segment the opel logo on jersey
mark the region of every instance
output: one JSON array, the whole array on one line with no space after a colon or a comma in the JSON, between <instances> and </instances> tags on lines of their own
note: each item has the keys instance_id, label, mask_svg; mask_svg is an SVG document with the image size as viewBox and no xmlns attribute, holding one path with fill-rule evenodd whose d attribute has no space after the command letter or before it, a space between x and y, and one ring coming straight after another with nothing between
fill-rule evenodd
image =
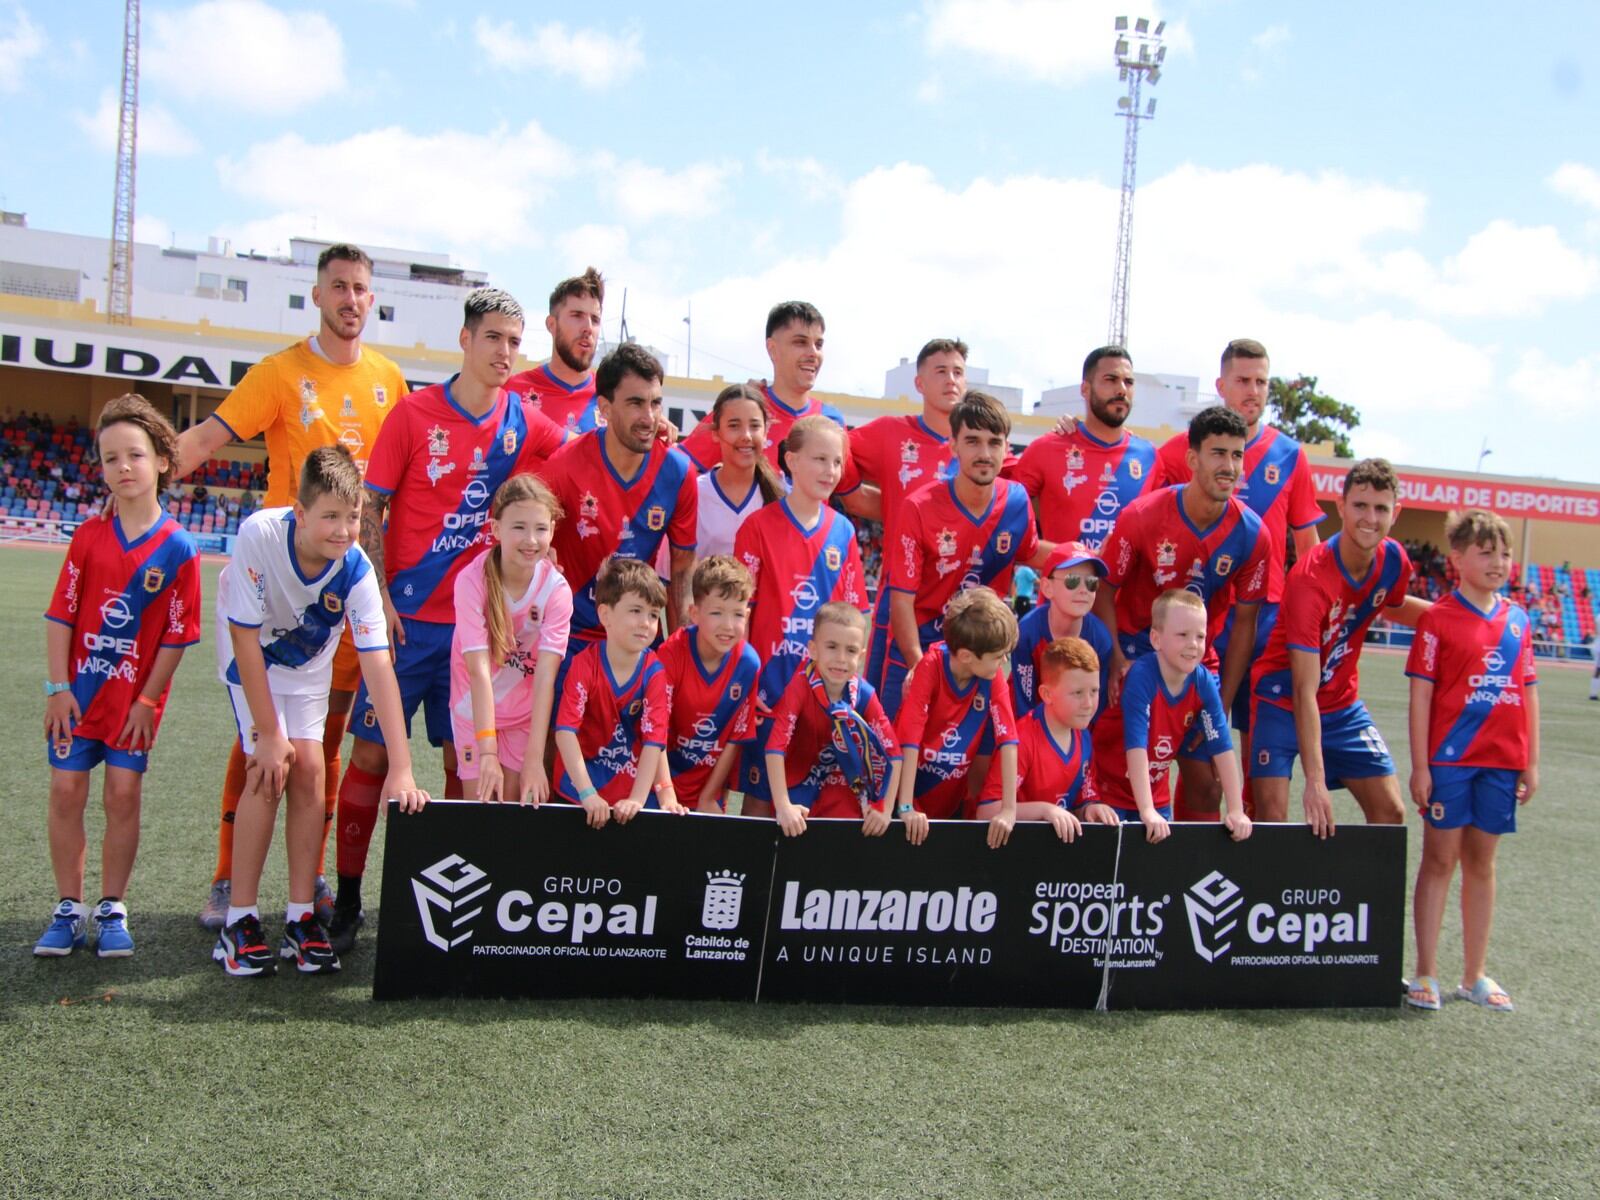
<instances>
[{"instance_id":1,"label":"opel logo on jersey","mask_svg":"<svg viewBox=\"0 0 1600 1200\"><path fill-rule=\"evenodd\" d=\"M114 630L122 629L133 620L133 613L126 600L122 595L118 594L105 601L100 608L100 614L107 627Z\"/></svg>"},{"instance_id":2,"label":"opel logo on jersey","mask_svg":"<svg viewBox=\"0 0 1600 1200\"><path fill-rule=\"evenodd\" d=\"M142 585L145 592L153 594L159 592L165 583L165 572L161 567L151 566L144 571L142 578Z\"/></svg>"},{"instance_id":3,"label":"opel logo on jersey","mask_svg":"<svg viewBox=\"0 0 1600 1200\"><path fill-rule=\"evenodd\" d=\"M820 596L812 580L808 577L800 580L791 593L791 598L794 602L797 609L807 611L817 606L820 602Z\"/></svg>"},{"instance_id":4,"label":"opel logo on jersey","mask_svg":"<svg viewBox=\"0 0 1600 1200\"><path fill-rule=\"evenodd\" d=\"M466 486L463 492L463 499L474 509L482 508L487 504L490 497L487 485L480 479L473 479Z\"/></svg>"},{"instance_id":5,"label":"opel logo on jersey","mask_svg":"<svg viewBox=\"0 0 1600 1200\"><path fill-rule=\"evenodd\" d=\"M1114 516L1120 508L1120 500L1114 492L1106 490L1100 493L1095 502L1097 511L1103 516Z\"/></svg>"}]
</instances>

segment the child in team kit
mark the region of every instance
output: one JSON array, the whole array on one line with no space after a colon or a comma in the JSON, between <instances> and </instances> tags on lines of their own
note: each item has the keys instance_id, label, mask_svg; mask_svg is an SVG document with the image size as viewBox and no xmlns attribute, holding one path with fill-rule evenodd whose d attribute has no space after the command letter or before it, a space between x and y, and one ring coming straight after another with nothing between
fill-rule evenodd
<instances>
[{"instance_id":1,"label":"child in team kit","mask_svg":"<svg viewBox=\"0 0 1600 1200\"><path fill-rule=\"evenodd\" d=\"M170 682L186 647L198 641L199 583L197 544L160 506L160 492L169 480L177 454L177 434L145 398L131 394L108 401L100 417L97 444L102 475L111 496L107 512L87 519L74 533L48 610L45 730L51 775L48 814L50 852L59 901L33 952L40 957L61 957L86 944L89 910L83 900L87 841L84 822L91 769L103 762L105 829L102 845L102 897L94 910L98 957L129 957L134 951L125 897L138 847L142 783L164 710Z\"/></svg>"},{"instance_id":2,"label":"child in team kit","mask_svg":"<svg viewBox=\"0 0 1600 1200\"><path fill-rule=\"evenodd\" d=\"M1087 731L1098 709L1102 663L1090 644L1079 637L1062 637L1045 644L1038 656L1040 704L1019 720L1014 781L1017 820L1048 820L1062 841L1071 843L1081 830L1081 821L1117 822L1117 816L1108 806L1095 803L1091 777L1092 745ZM976 811L980 819L1003 801L1007 782L1001 760L991 762Z\"/></svg>"},{"instance_id":3,"label":"child in team kit","mask_svg":"<svg viewBox=\"0 0 1600 1200\"><path fill-rule=\"evenodd\" d=\"M1104 703L1106 678L1112 647L1111 633L1092 609L1100 584L1106 573L1105 563L1080 541L1056 544L1045 564L1040 579L1040 592L1045 602L1020 619L1017 644L1013 654L1011 685L1016 713L1026 714L1042 703L1039 686L1043 653L1055 641L1066 636L1080 638L1090 645L1101 665L1101 707Z\"/></svg>"},{"instance_id":4,"label":"child in team kit","mask_svg":"<svg viewBox=\"0 0 1600 1200\"><path fill-rule=\"evenodd\" d=\"M1411 796L1426 821L1413 905L1419 972L1407 991L1408 1004L1428 1011L1440 1008L1437 949L1449 886L1458 862L1462 870L1463 974L1455 996L1501 1013L1514 1010L1510 997L1485 971L1495 897L1495 858L1500 835L1515 832L1517 808L1537 793L1540 750L1539 705L1529 617L1522 608L1495 594L1508 580L1511 566L1510 529L1503 518L1478 509L1452 514L1446 525L1450 563L1459 577L1458 588L1421 615L1407 665L1410 690Z\"/></svg>"},{"instance_id":5,"label":"child in team kit","mask_svg":"<svg viewBox=\"0 0 1600 1200\"><path fill-rule=\"evenodd\" d=\"M325 815L323 736L334 657L342 625L349 624L369 695L391 751L382 795L397 798L403 811L418 811L429 798L414 782L377 576L357 541L362 505L362 475L345 447L337 445L314 450L302 464L295 506L258 510L240 527L231 560L219 576L217 608L219 674L227 688L247 761L247 783L235 817L232 900L211 956L230 977L272 974L275 965L261 928L257 894L283 790L288 792L285 838L289 872L289 894L279 958L291 959L301 974L339 971L340 963L313 908L314 883Z\"/></svg>"},{"instance_id":6,"label":"child in team kit","mask_svg":"<svg viewBox=\"0 0 1600 1200\"><path fill-rule=\"evenodd\" d=\"M803 834L809 817L861 818L865 836L880 836L890 824L889 803L896 793L900 768L897 739L872 686L860 677L868 621L863 611L848 603L829 602L817 610L805 667L792 676L777 706L765 752L773 806L780 829L787 837Z\"/></svg>"},{"instance_id":7,"label":"child in team kit","mask_svg":"<svg viewBox=\"0 0 1600 1200\"><path fill-rule=\"evenodd\" d=\"M1142 821L1150 842L1162 842L1169 834L1168 776L1179 751L1210 757L1222 787L1223 823L1235 841L1250 837L1251 823L1243 808L1242 776L1216 679L1204 665L1207 622L1206 602L1187 589L1171 589L1159 595L1152 606L1150 636L1152 651L1135 660L1123 680L1122 705L1127 786L1136 808L1131 812L1111 800L1121 819Z\"/></svg>"},{"instance_id":8,"label":"child in team kit","mask_svg":"<svg viewBox=\"0 0 1600 1200\"><path fill-rule=\"evenodd\" d=\"M666 673L652 649L667 591L650 563L614 555L600 567L592 592L604 638L585 647L571 660L559 705L554 737L558 755L555 789L561 798L584 808L591 828L602 828L611 817L625 824L644 807L657 805L651 791L665 745L668 723ZM669 812L686 812L673 796L663 796L658 807Z\"/></svg>"},{"instance_id":9,"label":"child in team kit","mask_svg":"<svg viewBox=\"0 0 1600 1200\"><path fill-rule=\"evenodd\" d=\"M571 588L547 554L555 526L564 514L548 488L533 474L517 474L505 481L492 497L490 527L494 543L458 573L454 587L456 621L452 652L451 711L459 774L477 800L492 801L514 798L537 806L549 797L545 752L553 705L555 678L565 654L572 611Z\"/></svg>"},{"instance_id":10,"label":"child in team kit","mask_svg":"<svg viewBox=\"0 0 1600 1200\"><path fill-rule=\"evenodd\" d=\"M755 737L756 689L761 660L745 638L753 580L736 558L717 554L698 562L691 581L693 600L689 610L690 625L676 630L656 652L665 670L669 718L667 748L658 771L657 793L664 808L671 800L700 813L724 813L729 775L739 756L735 746Z\"/></svg>"},{"instance_id":11,"label":"child in team kit","mask_svg":"<svg viewBox=\"0 0 1600 1200\"><path fill-rule=\"evenodd\" d=\"M766 456L769 413L763 392L748 384L734 384L721 391L714 402L710 418L721 452L720 463L699 476L697 552L703 556L732 554L736 535L743 522L764 506L777 502L785 493L784 483Z\"/></svg>"},{"instance_id":12,"label":"child in team kit","mask_svg":"<svg viewBox=\"0 0 1600 1200\"><path fill-rule=\"evenodd\" d=\"M945 609L942 641L929 647L912 672L895 728L902 756L896 812L904 823L908 842L920 845L928 836L930 819L972 819L976 814L978 789L995 761L1003 784L999 806L989 813L989 846L1004 846L1014 823L1017 736L1009 686L1001 673L1018 635L1015 615L993 590L978 586L955 595Z\"/></svg>"}]
</instances>

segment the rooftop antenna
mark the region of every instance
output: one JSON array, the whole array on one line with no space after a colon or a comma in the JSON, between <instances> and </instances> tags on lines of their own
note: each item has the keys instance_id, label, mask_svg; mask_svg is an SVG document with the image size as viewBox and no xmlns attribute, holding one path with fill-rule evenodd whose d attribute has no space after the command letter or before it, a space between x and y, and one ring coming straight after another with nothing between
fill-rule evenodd
<instances>
[{"instance_id":1,"label":"rooftop antenna","mask_svg":"<svg viewBox=\"0 0 1600 1200\"><path fill-rule=\"evenodd\" d=\"M138 91L140 0L126 0L123 45L123 58L114 197L114 209L108 278L107 321L116 324L130 324L132 319L133 247Z\"/></svg>"},{"instance_id":2,"label":"rooftop antenna","mask_svg":"<svg viewBox=\"0 0 1600 1200\"><path fill-rule=\"evenodd\" d=\"M1127 84L1127 92L1118 99L1118 115L1127 119L1124 150L1117 248L1110 311L1108 344L1127 346L1128 291L1131 262L1131 236L1135 187L1139 122L1154 118L1157 100L1151 98L1141 111L1141 89L1147 77L1151 87L1159 82L1166 51L1162 39L1166 21L1158 21L1153 25L1148 18L1140 17L1131 21L1126 15L1115 18L1116 43L1113 49L1121 80Z\"/></svg>"},{"instance_id":3,"label":"rooftop antenna","mask_svg":"<svg viewBox=\"0 0 1600 1200\"><path fill-rule=\"evenodd\" d=\"M628 291L625 286L624 291L620 322L620 343L626 343L631 340L628 330L626 314Z\"/></svg>"}]
</instances>

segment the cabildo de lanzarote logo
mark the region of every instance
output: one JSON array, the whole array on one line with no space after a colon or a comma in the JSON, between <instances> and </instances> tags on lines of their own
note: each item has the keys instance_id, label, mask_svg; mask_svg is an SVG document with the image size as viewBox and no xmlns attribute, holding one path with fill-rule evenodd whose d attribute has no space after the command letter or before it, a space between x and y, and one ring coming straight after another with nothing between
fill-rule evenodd
<instances>
[{"instance_id":1,"label":"cabildo de lanzarote logo","mask_svg":"<svg viewBox=\"0 0 1600 1200\"><path fill-rule=\"evenodd\" d=\"M482 902L470 907L490 889L484 871L455 854L451 854L425 869L411 880L425 940L443 952L471 938L473 933L469 925L483 910Z\"/></svg>"},{"instance_id":2,"label":"cabildo de lanzarote logo","mask_svg":"<svg viewBox=\"0 0 1600 1200\"><path fill-rule=\"evenodd\" d=\"M1216 870L1211 872L1190 887L1183 897L1194 951L1208 963L1251 967L1376 965L1379 955L1362 950L1370 939L1370 905L1363 901L1349 906L1339 888L1284 888L1275 903L1262 901L1251 905L1243 915L1243 935L1252 944L1249 952L1233 952L1245 899L1242 888Z\"/></svg>"}]
</instances>

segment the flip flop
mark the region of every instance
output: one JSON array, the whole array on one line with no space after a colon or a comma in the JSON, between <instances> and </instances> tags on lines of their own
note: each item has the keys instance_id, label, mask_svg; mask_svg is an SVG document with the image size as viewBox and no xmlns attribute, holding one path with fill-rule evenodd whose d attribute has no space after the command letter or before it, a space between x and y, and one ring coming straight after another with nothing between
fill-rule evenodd
<instances>
[{"instance_id":1,"label":"flip flop","mask_svg":"<svg viewBox=\"0 0 1600 1200\"><path fill-rule=\"evenodd\" d=\"M1416 1009L1427 1011L1439 1011L1441 1007L1441 996L1437 978L1430 976L1418 976L1409 986L1405 995L1406 1003Z\"/></svg>"},{"instance_id":2,"label":"flip flop","mask_svg":"<svg viewBox=\"0 0 1600 1200\"><path fill-rule=\"evenodd\" d=\"M1494 981L1485 975L1478 980L1473 987L1459 986L1454 994L1456 999L1466 1000L1492 1011L1508 1013L1513 1012L1514 1008L1510 996Z\"/></svg>"}]
</instances>

